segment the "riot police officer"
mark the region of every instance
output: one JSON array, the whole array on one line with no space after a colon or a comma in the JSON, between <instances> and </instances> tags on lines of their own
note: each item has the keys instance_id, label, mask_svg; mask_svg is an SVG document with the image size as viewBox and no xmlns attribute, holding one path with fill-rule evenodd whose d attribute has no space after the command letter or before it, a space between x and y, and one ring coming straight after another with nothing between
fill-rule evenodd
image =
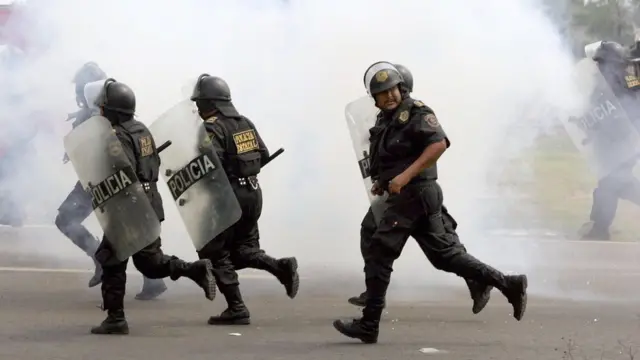
<instances>
[{"instance_id":1,"label":"riot police officer","mask_svg":"<svg viewBox=\"0 0 640 360\"><path fill-rule=\"evenodd\" d=\"M361 241L360 246L363 259L366 263L370 256L371 241L377 227L371 207L370 207L361 224ZM491 286L481 284L469 279L465 279L473 301L472 312L476 315L485 308L490 299ZM400 64L393 64L402 77L403 82L399 85L404 93L410 94L413 90L413 76L408 68ZM444 204L442 207L443 220L445 223L445 230L454 236L457 225L454 219L450 216ZM348 302L354 305L362 307L366 306L366 291L359 295L349 298ZM427 256L431 262L430 252ZM463 250L464 246L460 245Z\"/></svg>"},{"instance_id":2,"label":"riot police officer","mask_svg":"<svg viewBox=\"0 0 640 360\"><path fill-rule=\"evenodd\" d=\"M242 215L239 221L210 242L199 253L200 258L212 260L218 288L228 302L228 308L219 315L210 317L209 324L214 325L237 324L250 324L250 314L242 299L236 270L247 268L264 270L275 276L284 286L288 296L293 299L298 291L299 283L297 259L293 257L278 259L269 256L260 248L258 223L262 209L262 193L257 176L269 157L269 152L253 123L247 118L239 114L232 102L229 86L223 79L205 74L198 77L191 99L195 102L208 134L233 188L242 210Z\"/></svg>"},{"instance_id":3,"label":"riot police officer","mask_svg":"<svg viewBox=\"0 0 640 360\"><path fill-rule=\"evenodd\" d=\"M95 287L101 283L102 269L100 265L96 260L94 255L99 243L97 239L82 224L91 214L93 210L91 204L91 195L86 192L78 180L70 193L60 206L55 221L56 227L77 246L85 252L94 261L95 267L94 275L90 280L88 286ZM79 110L69 116L69 120L74 119L71 125L75 128L95 114L92 108L85 98L84 90L87 83L107 79L106 73L94 62L88 62L77 71L72 81L75 85L76 100ZM166 291L167 287L162 279L155 280L144 277L143 290L134 297L139 300L149 300L157 297ZM69 162L66 153L62 162Z\"/></svg>"},{"instance_id":4,"label":"riot police officer","mask_svg":"<svg viewBox=\"0 0 640 360\"><path fill-rule=\"evenodd\" d=\"M126 84L118 82L113 79L107 79L96 104L101 110L101 114L109 120L133 168L139 181L143 183L146 194L159 220L164 221L164 212L161 196L157 189L160 161L152 135L144 124L134 119L136 100L134 93ZM189 263L174 256L165 255L161 249L161 239L160 238L132 256L135 267L145 276L154 279L169 277L174 281L184 276L192 280L204 290L206 298L213 300L215 293L215 284L211 270L211 262L207 259ZM103 309L109 313L101 325L91 329L92 334L128 334L129 330L125 317L123 302L126 284L126 271L128 260L121 262L115 257L113 248L104 236L95 256L103 267L102 283Z\"/></svg>"},{"instance_id":5,"label":"riot police officer","mask_svg":"<svg viewBox=\"0 0 640 360\"><path fill-rule=\"evenodd\" d=\"M622 164L610 174L600 179L593 193L593 199L589 222L583 226L584 232L581 239L590 240L610 240L609 229L615 217L619 199L627 200L640 206L640 181L633 175L633 170L637 162L637 156ZM630 119L639 130L640 128L640 102L638 98L638 91L640 87L639 70L637 60L640 54L637 44L628 49L618 43L605 41L601 43L593 55L593 60L597 62L599 69Z\"/></svg>"},{"instance_id":6,"label":"riot police officer","mask_svg":"<svg viewBox=\"0 0 640 360\"><path fill-rule=\"evenodd\" d=\"M442 207L443 193L437 181L437 159L449 147L450 143L433 111L422 102L411 98L406 90L402 89L404 80L392 63L380 62L371 66L364 75L367 92L375 99L375 105L381 110L376 123L380 125L372 128L370 151L371 158L370 169L374 184L371 191L375 196L388 192L384 213L372 237L369 260L365 264L367 299L362 318L350 322L334 321L334 328L346 336L359 339L366 343L377 343L380 321L394 261L398 258L408 238L412 236L435 267L482 284L494 286L502 292L513 307L513 315L518 321L523 317L526 306L526 295L527 279L525 275L508 276L481 262L466 252L452 229L447 230L447 221L455 221L450 214L444 215Z\"/></svg>"}]
</instances>

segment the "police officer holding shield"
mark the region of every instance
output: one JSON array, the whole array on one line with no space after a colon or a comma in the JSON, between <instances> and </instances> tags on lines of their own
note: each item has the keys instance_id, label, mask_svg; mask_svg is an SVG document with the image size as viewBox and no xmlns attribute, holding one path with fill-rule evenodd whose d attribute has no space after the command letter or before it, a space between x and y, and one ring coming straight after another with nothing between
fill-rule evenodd
<instances>
[{"instance_id":1,"label":"police officer holding shield","mask_svg":"<svg viewBox=\"0 0 640 360\"><path fill-rule=\"evenodd\" d=\"M370 207L361 224L361 241L360 245L363 258L366 263L370 257L371 241L376 230L377 226L372 209ZM491 286L481 284L469 279L465 279L473 301L472 312L477 314L485 308L490 299ZM413 87L413 76L407 67L399 64L393 64L402 77L403 81L399 86L402 93L411 94ZM443 220L445 223L445 228L446 232L452 234L453 238L456 239L455 232L457 225L455 221L449 214L444 204L442 207ZM349 298L348 302L354 305L362 307L366 306L366 291L359 295ZM426 257L433 263L429 252Z\"/></svg>"},{"instance_id":2,"label":"police officer holding shield","mask_svg":"<svg viewBox=\"0 0 640 360\"><path fill-rule=\"evenodd\" d=\"M371 157L371 175L374 182L371 192L377 195L388 193L384 212L372 237L370 250L370 258L365 265L367 298L362 318L348 322L336 320L333 326L345 336L359 339L365 343L377 343L380 321L393 264L400 254L408 238L412 236L437 269L454 273L461 277L498 288L513 306L513 316L519 321L525 313L527 280L525 275L508 276L485 264L468 254L460 243L454 228L447 229L447 221L454 221L452 216L443 212L442 191L437 182L437 160L450 145L449 141L433 111L422 102L411 98L407 91L402 91L404 80L393 64L386 62L378 62L367 69L364 77L368 92L375 100L376 107L380 108L376 126L371 133L370 153Z\"/></svg>"},{"instance_id":3,"label":"police officer holding shield","mask_svg":"<svg viewBox=\"0 0 640 360\"><path fill-rule=\"evenodd\" d=\"M86 192L78 181L70 193L60 206L55 221L56 227L77 246L85 252L94 261L95 267L94 275L90 280L88 286L93 288L102 282L102 267L96 260L94 254L100 242L82 224L93 212L91 204L91 195ZM79 110L75 113L69 115L69 120L74 119L71 125L75 128L94 115L93 104L89 104L85 96L85 86L89 83L106 79L106 73L94 62L88 62L77 71L72 81L75 85L76 100ZM167 287L162 279L155 280L144 277L143 290L134 297L139 300L152 300L166 291ZM68 162L67 153L62 162Z\"/></svg>"},{"instance_id":4,"label":"police officer holding shield","mask_svg":"<svg viewBox=\"0 0 640 360\"><path fill-rule=\"evenodd\" d=\"M107 79L96 103L102 114L110 123L135 174L134 178L142 183L144 191L159 221L164 221L164 211L160 194L157 189L160 160L153 137L145 125L134 119L136 101L134 93L126 84L118 82L113 79ZM116 256L116 244L123 246L119 239L107 239L105 235L95 255L103 268L102 283L103 308L109 313L101 325L91 329L92 334L128 334L129 330L124 311L123 300L125 296L127 259L120 261ZM205 291L205 296L212 301L215 294L215 284L211 270L212 266L209 260L201 260L191 263L186 262L174 256L165 255L161 249L161 239L157 238L154 242L132 255L134 265L144 276L154 279L169 277L174 281L183 276L192 280ZM94 194L93 202L107 202L110 200L98 199ZM136 238L126 241L129 243L134 242ZM129 233L130 229L125 229L124 234Z\"/></svg>"},{"instance_id":5,"label":"police officer holding shield","mask_svg":"<svg viewBox=\"0 0 640 360\"><path fill-rule=\"evenodd\" d=\"M627 200L640 206L640 181L633 175L633 170L638 160L636 156L618 166L613 172L601 178L593 192L593 199L589 222L584 225L582 239L587 240L610 240L609 229L615 217L619 199ZM640 85L638 61L640 61L640 49L635 45L629 50L619 43L604 41L595 51L591 59L597 62L600 71L631 121L640 130L640 102L638 98L638 92ZM605 147L602 151L608 151Z\"/></svg>"},{"instance_id":6,"label":"police officer holding shield","mask_svg":"<svg viewBox=\"0 0 640 360\"><path fill-rule=\"evenodd\" d=\"M284 286L288 296L293 299L298 292L299 280L297 269L297 261L294 257L277 259L267 255L260 247L258 223L262 209L262 194L257 176L269 157L269 152L253 123L247 118L239 114L232 102L229 86L223 79L203 73L198 79L192 93L191 100L195 102L208 134L231 184L242 210L242 214L240 220L206 245L198 254L203 259L210 259L214 267L214 273L218 287L227 300L228 308L219 315L210 317L209 325L250 324L250 314L242 299L236 270L247 268L264 270L275 276Z\"/></svg>"}]
</instances>

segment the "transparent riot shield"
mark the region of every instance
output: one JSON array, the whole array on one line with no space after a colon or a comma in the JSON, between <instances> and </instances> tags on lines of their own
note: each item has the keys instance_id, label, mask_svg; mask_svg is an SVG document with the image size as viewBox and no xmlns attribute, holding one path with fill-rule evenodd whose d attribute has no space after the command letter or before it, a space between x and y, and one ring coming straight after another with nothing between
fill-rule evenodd
<instances>
[{"instance_id":1,"label":"transparent riot shield","mask_svg":"<svg viewBox=\"0 0 640 360\"><path fill-rule=\"evenodd\" d=\"M211 143L193 102L184 100L173 107L159 117L150 127L156 142L160 144L170 140L173 144L161 153L161 173L167 184L183 221L196 249L200 250L214 238L239 220L242 213L239 203L218 157Z\"/></svg>"},{"instance_id":2,"label":"transparent riot shield","mask_svg":"<svg viewBox=\"0 0 640 360\"><path fill-rule=\"evenodd\" d=\"M382 196L374 196L370 191L373 185L370 173L370 164L369 149L370 145L369 138L369 129L375 125L376 118L379 111L375 106L374 101L370 96L365 96L347 104L345 111L345 115L357 161L363 180L366 192L368 196L376 222L380 219L385 209L386 193Z\"/></svg>"},{"instance_id":3,"label":"transparent riot shield","mask_svg":"<svg viewBox=\"0 0 640 360\"><path fill-rule=\"evenodd\" d=\"M91 193L94 211L107 239L112 246L118 260L123 261L158 239L161 229L159 220L140 183L130 162L108 120L101 116L94 116L79 125L64 137L64 147L80 181L85 189Z\"/></svg>"},{"instance_id":4,"label":"transparent riot shield","mask_svg":"<svg viewBox=\"0 0 640 360\"><path fill-rule=\"evenodd\" d=\"M576 66L574 77L577 87L585 99L584 104L573 111L573 116L563 119L563 124L567 132L577 148L587 161L592 171L601 179L613 174L619 169L627 164L640 154L640 136L636 127L618 98L614 94L595 62L590 59L583 59Z\"/></svg>"}]
</instances>

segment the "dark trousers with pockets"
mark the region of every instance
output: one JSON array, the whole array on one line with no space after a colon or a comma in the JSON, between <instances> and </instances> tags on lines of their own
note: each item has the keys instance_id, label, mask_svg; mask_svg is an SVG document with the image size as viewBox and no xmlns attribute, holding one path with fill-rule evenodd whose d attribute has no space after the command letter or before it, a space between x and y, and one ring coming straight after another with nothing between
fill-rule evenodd
<instances>
[{"instance_id":1,"label":"dark trousers with pockets","mask_svg":"<svg viewBox=\"0 0 640 360\"><path fill-rule=\"evenodd\" d=\"M456 223L452 216L443 210L443 193L437 181L424 181L407 185L400 193L390 195L387 201L387 206L379 225L372 237L365 268L367 291L367 310L377 312L378 317L384 302L394 262L400 255L408 238L412 236L431 263L436 268L482 284L492 285L500 289L505 289L507 285L503 274L480 261L466 252L455 231Z\"/></svg>"},{"instance_id":2,"label":"dark trousers with pockets","mask_svg":"<svg viewBox=\"0 0 640 360\"><path fill-rule=\"evenodd\" d=\"M105 310L122 310L126 287L126 271L128 264L128 259L121 262L114 257L111 245L104 236L96 252L96 259L101 263L103 268L102 283L103 306ZM161 279L170 276L172 272L172 263L176 261L182 262L178 257L165 255L161 248L161 240L159 237L157 240L132 256L133 263L137 270L147 278L154 279Z\"/></svg>"},{"instance_id":3,"label":"dark trousers with pockets","mask_svg":"<svg viewBox=\"0 0 640 360\"><path fill-rule=\"evenodd\" d=\"M258 221L261 215L263 202L261 189L258 185L255 190L249 183L242 185L232 181L233 188L242 209L242 215L239 221L223 232L199 251L198 254L201 259L208 259L212 262L217 285L223 293L226 287L239 285L236 270L251 268L265 270L280 279L282 274L277 260L267 255L260 247Z\"/></svg>"}]
</instances>

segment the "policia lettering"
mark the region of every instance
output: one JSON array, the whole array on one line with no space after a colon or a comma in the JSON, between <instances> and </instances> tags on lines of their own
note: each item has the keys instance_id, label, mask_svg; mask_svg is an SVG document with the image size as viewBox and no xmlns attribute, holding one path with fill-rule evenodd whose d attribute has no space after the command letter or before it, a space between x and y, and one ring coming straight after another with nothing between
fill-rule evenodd
<instances>
[{"instance_id":1,"label":"policia lettering","mask_svg":"<svg viewBox=\"0 0 640 360\"><path fill-rule=\"evenodd\" d=\"M212 159L207 154L203 154L192 160L184 167L175 173L168 181L168 185L170 189L173 199L177 201L182 194L194 184L205 177L207 175L213 172L216 168Z\"/></svg>"},{"instance_id":2,"label":"policia lettering","mask_svg":"<svg viewBox=\"0 0 640 360\"><path fill-rule=\"evenodd\" d=\"M601 103L590 109L588 113L580 117L573 117L569 119L569 122L573 123L585 133L585 137L582 141L583 146L587 145L593 141L593 132L604 126L603 121L612 117L614 117L621 111L609 100ZM621 134L614 132L604 132L600 131L599 133L608 135L606 140L613 142L623 140L619 138Z\"/></svg>"},{"instance_id":3,"label":"policia lettering","mask_svg":"<svg viewBox=\"0 0 640 360\"><path fill-rule=\"evenodd\" d=\"M94 210L103 205L109 200L126 190L128 187L137 182L137 178L134 170L130 165L109 176L94 187L90 183L88 192L92 195L92 206Z\"/></svg>"}]
</instances>

